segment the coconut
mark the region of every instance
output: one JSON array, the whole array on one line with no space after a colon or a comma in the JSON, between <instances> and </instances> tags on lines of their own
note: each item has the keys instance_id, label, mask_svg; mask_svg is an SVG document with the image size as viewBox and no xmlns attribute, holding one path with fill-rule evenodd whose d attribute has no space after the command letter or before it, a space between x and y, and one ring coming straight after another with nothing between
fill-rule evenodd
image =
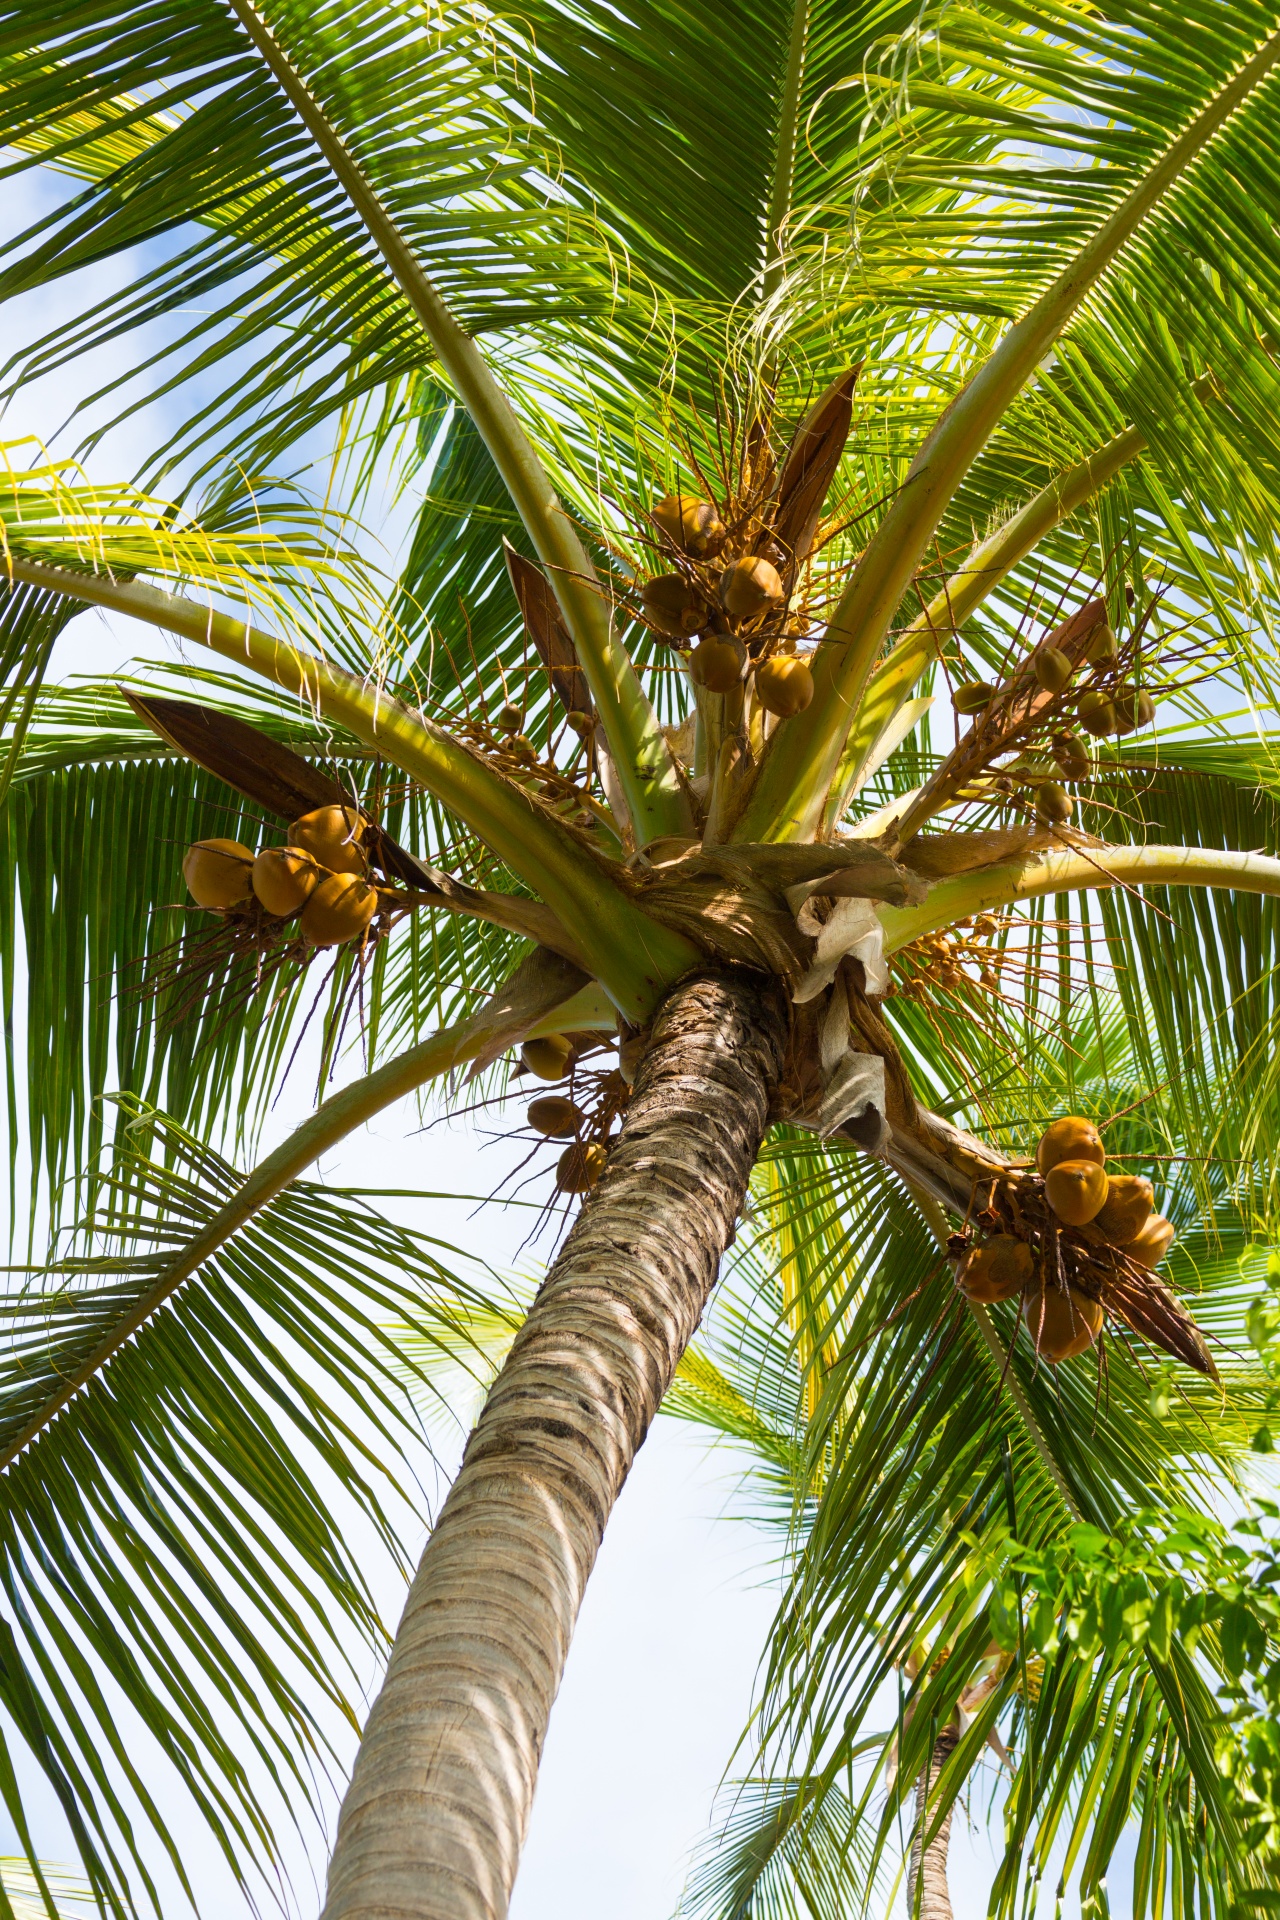
<instances>
[{"instance_id":1,"label":"coconut","mask_svg":"<svg viewBox=\"0 0 1280 1920\"><path fill-rule=\"evenodd\" d=\"M520 1049L521 1060L526 1069L540 1079L552 1082L563 1079L568 1070L573 1050L572 1042L562 1033L527 1039Z\"/></svg>"},{"instance_id":2,"label":"coconut","mask_svg":"<svg viewBox=\"0 0 1280 1920\"><path fill-rule=\"evenodd\" d=\"M572 1100L562 1096L545 1096L534 1100L527 1109L526 1120L531 1129L549 1138L567 1138L577 1133L584 1118L582 1111Z\"/></svg>"},{"instance_id":3,"label":"coconut","mask_svg":"<svg viewBox=\"0 0 1280 1920\"><path fill-rule=\"evenodd\" d=\"M1082 1353L1098 1339L1104 1323L1104 1313L1100 1305L1075 1288L1069 1288L1065 1293L1054 1283L1033 1289L1026 1299L1026 1317L1033 1344L1041 1355L1055 1365Z\"/></svg>"},{"instance_id":4,"label":"coconut","mask_svg":"<svg viewBox=\"0 0 1280 1920\"><path fill-rule=\"evenodd\" d=\"M519 707L511 703L505 703L499 710L497 717L497 725L502 734L509 735L519 733L522 722L522 713Z\"/></svg>"},{"instance_id":5,"label":"coconut","mask_svg":"<svg viewBox=\"0 0 1280 1920\"><path fill-rule=\"evenodd\" d=\"M1124 1244L1122 1251L1129 1257L1144 1267L1154 1269L1166 1255L1175 1237L1175 1228L1164 1216L1152 1215L1134 1239Z\"/></svg>"},{"instance_id":6,"label":"coconut","mask_svg":"<svg viewBox=\"0 0 1280 1920\"><path fill-rule=\"evenodd\" d=\"M689 656L689 671L695 684L712 693L727 693L740 684L745 660L745 652L739 643L727 638L717 639L708 638L703 640Z\"/></svg>"},{"instance_id":7,"label":"coconut","mask_svg":"<svg viewBox=\"0 0 1280 1920\"><path fill-rule=\"evenodd\" d=\"M1053 735L1051 744L1054 760L1065 777L1072 780L1080 780L1088 776L1090 763L1087 747L1077 734L1064 730Z\"/></svg>"},{"instance_id":8,"label":"coconut","mask_svg":"<svg viewBox=\"0 0 1280 1920\"><path fill-rule=\"evenodd\" d=\"M1090 1160L1101 1166L1105 1163L1105 1148L1095 1124L1082 1116L1063 1116L1051 1123L1041 1137L1036 1154L1036 1168L1043 1176L1062 1160Z\"/></svg>"},{"instance_id":9,"label":"coconut","mask_svg":"<svg viewBox=\"0 0 1280 1920\"><path fill-rule=\"evenodd\" d=\"M652 509L653 520L676 548L695 557L703 557L720 545L726 532L714 503L696 496L673 494L663 498Z\"/></svg>"},{"instance_id":10,"label":"coconut","mask_svg":"<svg viewBox=\"0 0 1280 1920\"><path fill-rule=\"evenodd\" d=\"M1094 737L1102 738L1115 732L1117 720L1116 709L1110 697L1100 689L1092 689L1081 694L1076 709L1081 725Z\"/></svg>"},{"instance_id":11,"label":"coconut","mask_svg":"<svg viewBox=\"0 0 1280 1920\"><path fill-rule=\"evenodd\" d=\"M1137 1175L1122 1175L1110 1179L1106 1199L1093 1224L1115 1245L1124 1246L1136 1239L1151 1216L1154 1206L1154 1195L1151 1180Z\"/></svg>"},{"instance_id":12,"label":"coconut","mask_svg":"<svg viewBox=\"0 0 1280 1920\"><path fill-rule=\"evenodd\" d=\"M1089 643L1086 657L1092 664L1110 664L1118 658L1118 641L1108 621L1103 621L1094 631Z\"/></svg>"},{"instance_id":13,"label":"coconut","mask_svg":"<svg viewBox=\"0 0 1280 1920\"><path fill-rule=\"evenodd\" d=\"M333 874L365 874L366 864L360 845L366 830L366 823L356 808L333 805L315 809L292 824L287 835L289 845L306 851Z\"/></svg>"},{"instance_id":14,"label":"coconut","mask_svg":"<svg viewBox=\"0 0 1280 1920\"><path fill-rule=\"evenodd\" d=\"M668 573L647 580L641 591L641 599L647 616L663 633L675 638L688 639L707 622L707 609L695 591L680 574Z\"/></svg>"},{"instance_id":15,"label":"coconut","mask_svg":"<svg viewBox=\"0 0 1280 1920\"><path fill-rule=\"evenodd\" d=\"M283 919L299 911L325 875L325 869L308 853L299 848L273 847L260 850L255 858L252 871L252 889L266 912Z\"/></svg>"},{"instance_id":16,"label":"coconut","mask_svg":"<svg viewBox=\"0 0 1280 1920\"><path fill-rule=\"evenodd\" d=\"M1045 1176L1046 1197L1054 1211L1066 1225L1081 1226L1093 1220L1105 1202L1108 1186L1107 1175L1094 1160L1060 1160Z\"/></svg>"},{"instance_id":17,"label":"coconut","mask_svg":"<svg viewBox=\"0 0 1280 1920\"><path fill-rule=\"evenodd\" d=\"M226 838L212 838L194 843L184 856L182 868L188 891L199 906L212 910L224 911L249 899L253 893L252 878L254 852L242 844Z\"/></svg>"},{"instance_id":18,"label":"coconut","mask_svg":"<svg viewBox=\"0 0 1280 1920\"><path fill-rule=\"evenodd\" d=\"M1072 664L1066 653L1054 646L1042 646L1033 657L1033 667L1036 678L1042 689L1052 694L1059 694L1069 685L1073 672Z\"/></svg>"},{"instance_id":19,"label":"coconut","mask_svg":"<svg viewBox=\"0 0 1280 1920\"><path fill-rule=\"evenodd\" d=\"M1154 702L1146 690L1125 685L1117 688L1114 697L1116 724L1114 731L1118 734L1126 734L1151 723L1155 712Z\"/></svg>"},{"instance_id":20,"label":"coconut","mask_svg":"<svg viewBox=\"0 0 1280 1920\"><path fill-rule=\"evenodd\" d=\"M527 736L518 733L509 739L507 743L507 749L519 759L527 763L536 763L538 758L537 750L533 743Z\"/></svg>"},{"instance_id":21,"label":"coconut","mask_svg":"<svg viewBox=\"0 0 1280 1920\"><path fill-rule=\"evenodd\" d=\"M329 873L323 877L311 893L301 912L299 924L305 940L318 949L344 944L363 935L378 910L378 891L360 876L352 873Z\"/></svg>"},{"instance_id":22,"label":"coconut","mask_svg":"<svg viewBox=\"0 0 1280 1920\"><path fill-rule=\"evenodd\" d=\"M721 603L732 620L744 622L781 605L785 597L784 586L776 568L766 559L748 555L731 563L722 574L719 587Z\"/></svg>"},{"instance_id":23,"label":"coconut","mask_svg":"<svg viewBox=\"0 0 1280 1920\"><path fill-rule=\"evenodd\" d=\"M1033 1276L1035 1263L1032 1250L1026 1242L1007 1234L998 1234L970 1251L958 1275L958 1283L969 1300L983 1304L1005 1300L1020 1294Z\"/></svg>"},{"instance_id":24,"label":"coconut","mask_svg":"<svg viewBox=\"0 0 1280 1920\"><path fill-rule=\"evenodd\" d=\"M1073 811L1073 802L1062 786L1053 782L1043 782L1036 790L1035 812L1038 819L1045 824L1060 825L1070 821Z\"/></svg>"},{"instance_id":25,"label":"coconut","mask_svg":"<svg viewBox=\"0 0 1280 1920\"><path fill-rule=\"evenodd\" d=\"M607 1160L607 1149L599 1142L576 1142L561 1153L556 1170L556 1187L561 1192L571 1194L585 1193L595 1186L601 1177Z\"/></svg>"},{"instance_id":26,"label":"coconut","mask_svg":"<svg viewBox=\"0 0 1280 1920\"><path fill-rule=\"evenodd\" d=\"M990 684L980 681L962 683L953 690L952 699L955 710L962 715L972 715L983 711L995 695L996 688Z\"/></svg>"},{"instance_id":27,"label":"coconut","mask_svg":"<svg viewBox=\"0 0 1280 1920\"><path fill-rule=\"evenodd\" d=\"M595 722L592 714L578 709L569 709L565 715L565 722L573 733L584 739L590 736L594 730Z\"/></svg>"},{"instance_id":28,"label":"coconut","mask_svg":"<svg viewBox=\"0 0 1280 1920\"><path fill-rule=\"evenodd\" d=\"M780 654L767 659L757 667L755 675L755 692L760 705L764 710L781 718L791 717L806 709L811 702L814 691L813 677L807 662L793 655Z\"/></svg>"}]
</instances>

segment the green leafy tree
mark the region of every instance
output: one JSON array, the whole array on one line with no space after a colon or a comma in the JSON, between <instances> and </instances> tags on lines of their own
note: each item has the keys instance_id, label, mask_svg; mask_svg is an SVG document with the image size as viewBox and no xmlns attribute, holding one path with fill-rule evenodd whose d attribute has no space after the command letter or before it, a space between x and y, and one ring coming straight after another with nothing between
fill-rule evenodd
<instances>
[{"instance_id":1,"label":"green leafy tree","mask_svg":"<svg viewBox=\"0 0 1280 1920\"><path fill-rule=\"evenodd\" d=\"M163 398L153 460L132 485L105 485L31 444L7 450L5 996L26 942L28 1085L9 1094L37 1199L79 1224L39 1285L16 1291L4 1385L6 1801L22 1835L21 1744L52 1781L104 1904L149 1890L134 1815L165 1832L101 1682L123 1690L236 1864L273 1850L256 1772L296 1800L348 1700L335 1675L335 1621L381 1632L342 1503L395 1550L390 1497L412 1426L391 1319L453 1352L469 1290L438 1249L301 1180L317 1157L394 1099L510 1052L569 1078L556 1183L588 1197L497 1375L417 1572L342 1808L325 1915L504 1913L572 1627L608 1514L707 1303L769 1127L809 1136L817 1171L789 1168L782 1197L799 1243L830 1235L823 1317L852 1314L878 1356L860 1423L890 1449L870 1456L832 1413L826 1443L845 1530L806 1547L803 1603L771 1655L821 1754L852 1707L838 1662L807 1665L815 1591L836 1639L867 1631L857 1567L888 1538L934 1606L929 1632L895 1649L918 1695L897 1764L936 1825L973 1741L935 1751L992 1642L985 1601L947 1601L977 1515L1006 1501L1008 1538L1043 1553L1150 1508L1163 1428L1143 1432L1135 1379L1167 1356L1203 1408L1214 1338L1124 1232L1090 1226L1103 1175L1038 1176L1026 1155L1064 1106L1107 1123L1111 1169L1150 1170L1178 1227L1271 1209L1274 1071L1273 753L1254 716L1275 699L1276 193L1271 151L1280 27L1274 8L770 6L527 6L516 15L271 0L60 0L7 13L0 106L11 170L52 169L66 192L9 251L0 292L11 298L115 258L124 283L10 361L12 387L75 368L106 341L133 341L135 370L88 411L87 446L112 418ZM1145 1785L1163 1863L1175 1803L1201 1824L1197 1871L1255 1878L1200 1715L1196 1660L1171 1644L1124 1694L1126 1765L1163 1742ZM87 604L144 621L221 663L116 689L41 687L58 633ZM359 1030L371 1062L245 1179L222 1155L251 1142L319 987L326 1072ZM243 856L323 807L342 811L294 916L270 912ZM846 1179L916 1260L868 1263L822 1195ZM403 567L388 581L362 528L386 490L415 509ZM193 882L216 916L173 908L183 846L231 840ZM823 1339L804 1358L818 1414L845 1391ZM997 1236L1026 1298L989 1302ZM935 1285L940 1246L965 1286Z\"/></svg>"}]
</instances>

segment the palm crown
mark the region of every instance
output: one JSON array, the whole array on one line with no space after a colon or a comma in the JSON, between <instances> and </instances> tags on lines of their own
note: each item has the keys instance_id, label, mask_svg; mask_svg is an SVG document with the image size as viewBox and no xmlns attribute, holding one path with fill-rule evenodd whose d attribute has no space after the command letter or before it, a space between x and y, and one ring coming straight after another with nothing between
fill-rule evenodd
<instances>
[{"instance_id":1,"label":"palm crown","mask_svg":"<svg viewBox=\"0 0 1280 1920\"><path fill-rule=\"evenodd\" d=\"M404 1893L415 1913L505 1912L549 1706L601 1526L705 1304L756 1158L777 1270L753 1299L765 1395L701 1375L701 1398L776 1461L797 1526L795 1575L769 1657L765 1747L789 1772L765 1824L819 1858L832 1820L865 1831L846 1780L877 1685L896 1669L910 1692L869 1872L913 1783L933 1831L1003 1714L1024 1733L1000 1903L1051 1844L1068 1802L1093 1886L1135 1806L1152 1890L1171 1872L1216 1900L1255 1878L1212 1758L1210 1681L1176 1633L1110 1646L1087 1680L994 1634L1006 1573L1083 1522L1114 1538L1160 1503L1204 1504L1246 1439L1261 1383L1221 1348L1241 1309L1236 1253L1270 1208L1272 1114L1273 762L1257 720L1274 673L1274 10L773 6L524 7L518 16L212 0L62 5L11 18L0 107L13 166L54 168L70 191L9 253L6 296L142 247L140 276L10 362L12 385L59 371L122 332L140 340L138 372L92 418L163 396L169 425L136 484L104 484L29 444L7 450L7 856L27 954L27 1049L50 1065L10 1107L39 1204L78 1206L83 1235L13 1298L5 1390L6 1710L58 1793L104 1903L146 1890L125 1789L158 1821L80 1647L125 1690L237 1864L272 1850L244 1753L300 1794L333 1679L335 1620L380 1635L366 1579L301 1458L315 1454L396 1551L387 1502L412 1430L403 1354L454 1351L476 1295L428 1244L299 1179L319 1154L389 1102L518 1047L570 1082L554 1121L559 1189L590 1196L496 1383L418 1577L339 1829L326 1914L369 1913ZM132 615L221 659L117 688L42 686L56 635L85 603ZM221 1155L229 1132L250 1146L320 980L326 1069L359 1026L371 1061L244 1180ZM1072 1108L1104 1124L1109 1176L1073 1135L1080 1200L1031 1155L1046 1124ZM360 523L386 486L414 507L403 567L388 586ZM299 916L273 911L247 860L291 824ZM182 847L214 838L234 878L192 883L217 917L172 908ZM1186 1417L1153 1413L1149 1371L1176 1361ZM1140 1247L1152 1178L1183 1245ZM200 1706L192 1671L218 1689L233 1736ZM322 488L280 479L321 449Z\"/></svg>"}]
</instances>

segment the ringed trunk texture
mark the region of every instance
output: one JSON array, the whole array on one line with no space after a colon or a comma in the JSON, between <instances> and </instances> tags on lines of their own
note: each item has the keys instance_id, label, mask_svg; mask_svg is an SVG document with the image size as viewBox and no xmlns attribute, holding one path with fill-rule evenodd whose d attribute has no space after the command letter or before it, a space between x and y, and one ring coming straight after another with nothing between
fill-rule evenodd
<instances>
[{"instance_id":1,"label":"ringed trunk texture","mask_svg":"<svg viewBox=\"0 0 1280 1920\"><path fill-rule=\"evenodd\" d=\"M618 1144L542 1287L484 1406L413 1582L382 1688L371 1710L338 1826L322 1920L503 1920L527 1827L544 1737L577 1615L609 1514L706 1303L743 1202L782 1063L788 1019L780 989L761 975L693 974L677 985L659 1011Z\"/></svg>"},{"instance_id":2,"label":"ringed trunk texture","mask_svg":"<svg viewBox=\"0 0 1280 1920\"><path fill-rule=\"evenodd\" d=\"M949 1809L922 1858L922 1844L928 1821L928 1801L942 1771L958 1744L959 1732L953 1727L943 1729L937 1737L928 1768L921 1774L916 1791L916 1830L911 1847L908 1883L908 1912L913 1920L954 1920L949 1891L947 1865L953 1807Z\"/></svg>"}]
</instances>

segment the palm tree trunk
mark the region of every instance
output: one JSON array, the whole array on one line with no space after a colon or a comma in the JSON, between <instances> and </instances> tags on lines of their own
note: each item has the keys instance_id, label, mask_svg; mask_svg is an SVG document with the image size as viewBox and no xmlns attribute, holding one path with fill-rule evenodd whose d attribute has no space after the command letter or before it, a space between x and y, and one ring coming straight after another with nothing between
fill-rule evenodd
<instances>
[{"instance_id":1,"label":"palm tree trunk","mask_svg":"<svg viewBox=\"0 0 1280 1920\"><path fill-rule=\"evenodd\" d=\"M953 1920L949 1891L947 1866L952 1813L950 1807L927 1849L922 1850L928 1819L928 1801L942 1771L958 1744L959 1734L955 1728L944 1728L937 1737L928 1768L921 1774L916 1791L916 1828L911 1849L908 1882L908 1912L913 1920Z\"/></svg>"},{"instance_id":2,"label":"palm tree trunk","mask_svg":"<svg viewBox=\"0 0 1280 1920\"><path fill-rule=\"evenodd\" d=\"M505 1915L527 1825L545 1733L581 1600L610 1511L708 1299L742 1204L782 1062L787 1012L777 984L743 973L690 975L671 993L658 1014L618 1145L549 1273L492 1389L412 1585L381 1692L373 1705L339 1822L322 1920L499 1920Z\"/></svg>"}]
</instances>

